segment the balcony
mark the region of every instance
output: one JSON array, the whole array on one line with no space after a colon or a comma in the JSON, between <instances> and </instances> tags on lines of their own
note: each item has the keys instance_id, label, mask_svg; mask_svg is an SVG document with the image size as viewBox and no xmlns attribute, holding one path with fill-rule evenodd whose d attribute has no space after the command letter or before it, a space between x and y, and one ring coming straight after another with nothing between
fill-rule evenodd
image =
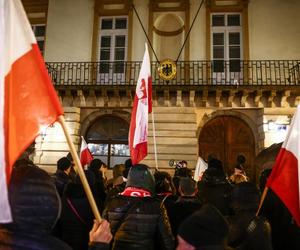
<instances>
[{"instance_id":1,"label":"balcony","mask_svg":"<svg viewBox=\"0 0 300 250\"><path fill-rule=\"evenodd\" d=\"M175 78L169 81L166 81L160 78L157 69L159 65L157 62L151 62L153 86L181 86L208 87L229 86L254 87L271 87L276 86L285 88L300 86L300 60L253 60L247 61L230 61L180 61L176 63L177 74ZM50 75L56 87L78 86L135 86L137 81L141 65L141 62L129 61L127 62L113 62L109 63L91 62L47 62L46 64Z\"/></svg>"}]
</instances>

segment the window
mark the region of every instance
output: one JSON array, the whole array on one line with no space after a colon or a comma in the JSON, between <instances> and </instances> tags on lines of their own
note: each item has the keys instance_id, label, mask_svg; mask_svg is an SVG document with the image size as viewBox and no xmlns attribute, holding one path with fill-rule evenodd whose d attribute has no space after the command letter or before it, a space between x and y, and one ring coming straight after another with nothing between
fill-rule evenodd
<instances>
[{"instance_id":1,"label":"window","mask_svg":"<svg viewBox=\"0 0 300 250\"><path fill-rule=\"evenodd\" d=\"M117 164L124 163L130 156L128 144L128 137L129 125L126 121L119 117L111 115L104 115L95 121L88 130L86 135L86 139L88 143L88 146L94 158L98 158L105 162L110 168Z\"/></svg>"},{"instance_id":2,"label":"window","mask_svg":"<svg viewBox=\"0 0 300 250\"><path fill-rule=\"evenodd\" d=\"M45 31L46 27L45 24L38 24L36 25L32 25L32 29L35 35L37 42L39 48L43 56L44 52L45 35Z\"/></svg>"},{"instance_id":3,"label":"window","mask_svg":"<svg viewBox=\"0 0 300 250\"><path fill-rule=\"evenodd\" d=\"M115 73L123 74L125 70L124 63L126 59L127 45L127 35L128 31L127 24L127 17L104 17L100 19L100 35L99 39L100 43L99 48L99 54L100 66L99 73L104 74Z\"/></svg>"},{"instance_id":4,"label":"window","mask_svg":"<svg viewBox=\"0 0 300 250\"><path fill-rule=\"evenodd\" d=\"M212 29L211 27L212 35L212 47L213 72L225 72L226 69L230 72L240 72L240 68L241 52L242 37L241 14L229 13L222 14L218 13L218 14L211 14L212 21L211 19ZM226 64L226 61L229 61L229 64Z\"/></svg>"}]
</instances>

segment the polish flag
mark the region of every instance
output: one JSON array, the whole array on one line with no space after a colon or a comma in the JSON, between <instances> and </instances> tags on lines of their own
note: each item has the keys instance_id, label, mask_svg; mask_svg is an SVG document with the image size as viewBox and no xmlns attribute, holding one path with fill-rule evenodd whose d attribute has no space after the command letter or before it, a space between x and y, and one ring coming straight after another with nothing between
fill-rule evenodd
<instances>
[{"instance_id":1,"label":"polish flag","mask_svg":"<svg viewBox=\"0 0 300 250\"><path fill-rule=\"evenodd\" d=\"M286 138L282 146L276 159L276 161L266 185L273 190L273 191L282 201L289 210L299 227L300 225L300 201L299 194L300 187L299 183L300 177L300 106L298 106L295 114L293 118Z\"/></svg>"},{"instance_id":2,"label":"polish flag","mask_svg":"<svg viewBox=\"0 0 300 250\"><path fill-rule=\"evenodd\" d=\"M145 51L141 68L136 88L131 118L129 133L129 141L130 153L133 166L138 163L147 156L148 119L148 114L152 112L152 82L151 75L150 60L147 45L146 46Z\"/></svg>"},{"instance_id":3,"label":"polish flag","mask_svg":"<svg viewBox=\"0 0 300 250\"><path fill-rule=\"evenodd\" d=\"M37 136L43 129L56 121L63 111L56 93L50 79L33 33L20 0L11 0L5 1L1 0L0 3L0 223L8 223L12 221L8 200L7 185L9 181L12 168L14 163L27 147L34 141Z\"/></svg>"},{"instance_id":4,"label":"polish flag","mask_svg":"<svg viewBox=\"0 0 300 250\"><path fill-rule=\"evenodd\" d=\"M80 153L80 157L81 165L84 167L90 163L93 159L93 157L83 136L81 137L82 139Z\"/></svg>"}]
</instances>

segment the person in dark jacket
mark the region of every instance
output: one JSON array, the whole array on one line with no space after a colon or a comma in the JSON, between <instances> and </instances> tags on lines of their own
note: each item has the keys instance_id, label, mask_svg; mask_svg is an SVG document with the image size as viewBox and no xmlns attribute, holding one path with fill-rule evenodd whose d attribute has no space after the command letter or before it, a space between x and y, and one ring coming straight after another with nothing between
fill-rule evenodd
<instances>
[{"instance_id":1,"label":"person in dark jacket","mask_svg":"<svg viewBox=\"0 0 300 250\"><path fill-rule=\"evenodd\" d=\"M101 170L100 170L103 165L106 165L99 159L93 159L90 164L88 168L95 176L95 196L99 199L100 203L98 203L98 206L100 206L100 211L102 212L104 208L104 204L106 197L106 190L104 182L104 179Z\"/></svg>"},{"instance_id":2,"label":"person in dark jacket","mask_svg":"<svg viewBox=\"0 0 300 250\"><path fill-rule=\"evenodd\" d=\"M267 194L260 211L260 214L266 217L270 223L272 231L272 242L274 250L285 250L287 249L292 250L296 250L300 249L300 227L298 227L295 221L288 210L280 199L272 190L273 189L268 189ZM272 169L266 169L261 173L260 180L260 189L262 193L264 189L267 179L271 173Z\"/></svg>"},{"instance_id":3,"label":"person in dark jacket","mask_svg":"<svg viewBox=\"0 0 300 250\"><path fill-rule=\"evenodd\" d=\"M202 204L200 200L196 197L197 189L197 185L195 181L191 178L189 177L182 177L180 180L179 185L179 189L180 195L177 200L173 203L173 205L169 207L168 211L168 215L169 217L173 235L177 235L177 231L181 223L189 216L193 213L201 208Z\"/></svg>"},{"instance_id":4,"label":"person in dark jacket","mask_svg":"<svg viewBox=\"0 0 300 250\"><path fill-rule=\"evenodd\" d=\"M142 164L137 164L131 168L129 172L125 190L119 195L109 201L103 213L103 218L107 219L111 224L112 233L114 237L112 244L112 250L153 250L162 247L165 249L174 249L174 240L169 223L165 208L159 199L154 198L154 178L147 166ZM159 242L160 246L156 246Z\"/></svg>"},{"instance_id":5,"label":"person in dark jacket","mask_svg":"<svg viewBox=\"0 0 300 250\"><path fill-rule=\"evenodd\" d=\"M227 250L231 249L226 244L228 233L228 224L226 220L217 209L213 206L208 204L204 204L201 208L186 219L182 223L179 228L177 236L178 241L178 245L176 250Z\"/></svg>"},{"instance_id":6,"label":"person in dark jacket","mask_svg":"<svg viewBox=\"0 0 300 250\"><path fill-rule=\"evenodd\" d=\"M247 182L242 182L234 187L231 197L231 205L235 214L228 218L230 226L228 244L232 247L237 250L272 250L271 235L271 229L269 224L267 220L263 217L255 215L258 208L260 197L259 192L255 185L251 183Z\"/></svg>"},{"instance_id":7,"label":"person in dark jacket","mask_svg":"<svg viewBox=\"0 0 300 250\"><path fill-rule=\"evenodd\" d=\"M209 203L213 205L225 216L229 215L231 213L230 208L230 196L232 188L231 184L228 181L224 172L222 163L219 159L211 158L208 163L208 167L205 171L202 178L198 183L198 196L200 200L204 203Z\"/></svg>"},{"instance_id":8,"label":"person in dark jacket","mask_svg":"<svg viewBox=\"0 0 300 250\"><path fill-rule=\"evenodd\" d=\"M60 198L50 176L43 170L29 162L27 165L25 163L13 169L9 186L8 191L13 221L12 223L0 225L0 249L11 250L72 250L67 244L51 235L50 232L58 218L60 213ZM96 223L90 233L90 250L106 250L110 247L108 244L112 238L108 222L104 221L103 224Z\"/></svg>"},{"instance_id":9,"label":"person in dark jacket","mask_svg":"<svg viewBox=\"0 0 300 250\"><path fill-rule=\"evenodd\" d=\"M66 186L70 181L71 183L71 179L69 175L71 168L72 164L70 160L66 157L61 157L57 162L57 169L53 176L52 175L56 188L61 198L62 196Z\"/></svg>"},{"instance_id":10,"label":"person in dark jacket","mask_svg":"<svg viewBox=\"0 0 300 250\"><path fill-rule=\"evenodd\" d=\"M92 228L93 224L93 219L94 217L86 195L80 180L79 176L77 176L76 182L68 184L62 198L62 208L61 215L59 220L59 224L61 228L61 239L67 243L71 246L73 250L88 250L89 232ZM85 171L87 179L92 191L94 190L95 180L95 176L89 171Z\"/></svg>"}]
</instances>

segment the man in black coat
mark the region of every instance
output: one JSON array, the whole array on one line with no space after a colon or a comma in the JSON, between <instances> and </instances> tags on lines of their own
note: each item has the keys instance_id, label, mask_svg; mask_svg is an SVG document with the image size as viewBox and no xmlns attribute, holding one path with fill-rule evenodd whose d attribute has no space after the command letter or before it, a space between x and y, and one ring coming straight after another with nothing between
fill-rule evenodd
<instances>
[{"instance_id":1,"label":"man in black coat","mask_svg":"<svg viewBox=\"0 0 300 250\"><path fill-rule=\"evenodd\" d=\"M170 221L170 222L172 229L173 235L177 235L177 232L178 228L182 222L183 221L190 215L201 208L202 204L198 198L196 197L197 189L197 185L195 181L191 178L189 177L181 177L179 183L179 191L180 195L176 201L171 205L173 206L168 207L168 214Z\"/></svg>"},{"instance_id":2,"label":"man in black coat","mask_svg":"<svg viewBox=\"0 0 300 250\"><path fill-rule=\"evenodd\" d=\"M70 181L71 183L71 179L69 175L72 165L71 161L66 157L61 157L57 162L57 169L53 176L52 175L56 188L61 198L62 196L66 186Z\"/></svg>"},{"instance_id":3,"label":"man in black coat","mask_svg":"<svg viewBox=\"0 0 300 250\"><path fill-rule=\"evenodd\" d=\"M219 159L211 158L208 163L208 167L205 171L202 178L198 183L198 196L203 203L208 203L213 205L225 216L230 215L231 211L230 210L230 196L232 188L231 184L228 181L224 172L222 163Z\"/></svg>"},{"instance_id":4,"label":"man in black coat","mask_svg":"<svg viewBox=\"0 0 300 250\"><path fill-rule=\"evenodd\" d=\"M161 247L167 250L170 249L174 249L174 240L169 223L165 207L164 206L159 199L154 198L154 178L147 166L142 164L137 164L130 169L125 190L119 195L118 195L109 201L103 213L103 218L107 219L111 224L113 237L112 250L151 250L158 249ZM157 246L158 242L161 246Z\"/></svg>"}]
</instances>

